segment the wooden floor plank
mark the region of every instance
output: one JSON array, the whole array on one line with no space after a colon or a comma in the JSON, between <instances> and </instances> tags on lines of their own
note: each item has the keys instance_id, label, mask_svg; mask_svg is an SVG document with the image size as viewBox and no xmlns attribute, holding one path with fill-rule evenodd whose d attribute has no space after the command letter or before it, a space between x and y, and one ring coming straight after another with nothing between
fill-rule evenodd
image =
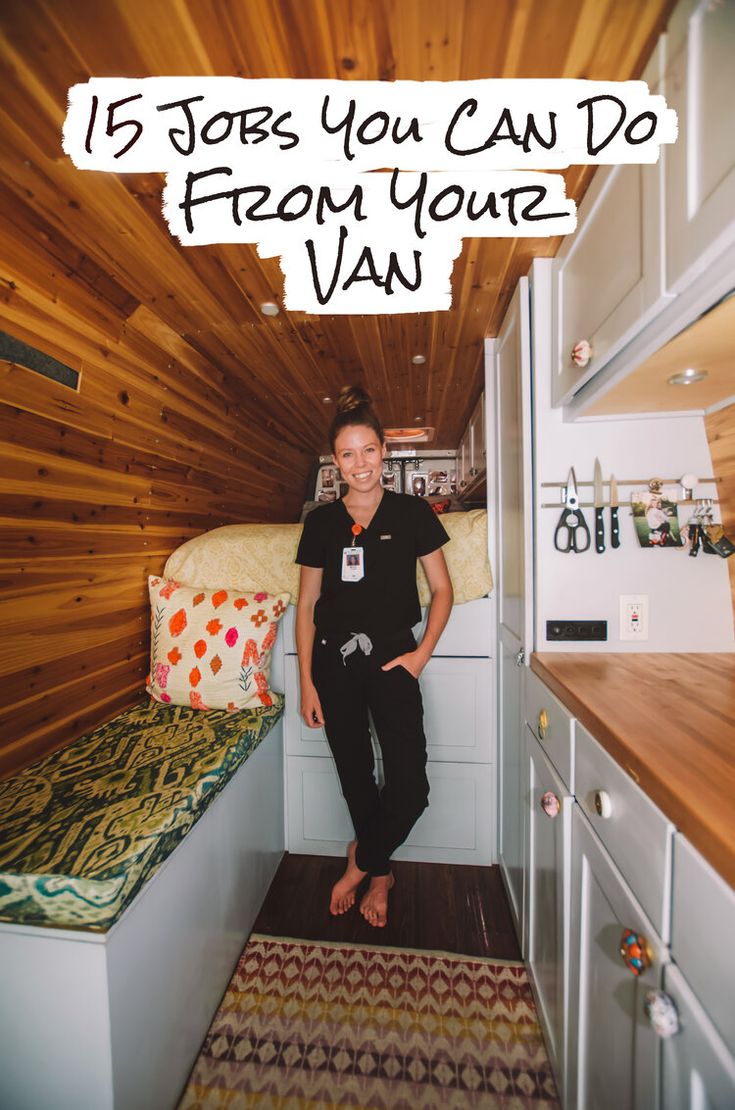
<instances>
[{"instance_id":1,"label":"wooden floor plank","mask_svg":"<svg viewBox=\"0 0 735 1110\"><path fill-rule=\"evenodd\" d=\"M383 930L366 924L356 907L338 918L330 915L328 907L331 888L343 871L344 861L330 857L285 854L255 924L254 931L274 936L290 936L308 940L379 944L390 946L454 952L467 955L516 960L521 959L499 868L404 862L393 862L396 884L391 894L388 925Z\"/></svg>"}]
</instances>

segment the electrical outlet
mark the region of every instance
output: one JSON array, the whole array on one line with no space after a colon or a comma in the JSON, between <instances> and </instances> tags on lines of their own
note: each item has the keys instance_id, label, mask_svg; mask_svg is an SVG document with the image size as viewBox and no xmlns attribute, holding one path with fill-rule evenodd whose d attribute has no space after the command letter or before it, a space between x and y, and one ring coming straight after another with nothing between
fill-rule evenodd
<instances>
[{"instance_id":1,"label":"electrical outlet","mask_svg":"<svg viewBox=\"0 0 735 1110\"><path fill-rule=\"evenodd\" d=\"M620 595L620 639L624 641L648 641L648 595Z\"/></svg>"}]
</instances>

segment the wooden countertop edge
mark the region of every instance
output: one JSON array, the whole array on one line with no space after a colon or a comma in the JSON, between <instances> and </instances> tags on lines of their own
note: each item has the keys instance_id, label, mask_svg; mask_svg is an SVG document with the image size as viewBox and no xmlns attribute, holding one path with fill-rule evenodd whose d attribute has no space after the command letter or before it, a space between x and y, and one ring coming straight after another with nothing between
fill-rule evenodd
<instances>
[{"instance_id":1,"label":"wooden countertop edge","mask_svg":"<svg viewBox=\"0 0 735 1110\"><path fill-rule=\"evenodd\" d=\"M618 764L643 790L673 824L728 883L735 889L735 846L718 834L718 830L693 810L686 797L676 792L639 753L631 744L625 742L606 720L597 714L591 706L547 668L542 660L535 653L531 658L531 668L556 696L559 700L615 760Z\"/></svg>"}]
</instances>

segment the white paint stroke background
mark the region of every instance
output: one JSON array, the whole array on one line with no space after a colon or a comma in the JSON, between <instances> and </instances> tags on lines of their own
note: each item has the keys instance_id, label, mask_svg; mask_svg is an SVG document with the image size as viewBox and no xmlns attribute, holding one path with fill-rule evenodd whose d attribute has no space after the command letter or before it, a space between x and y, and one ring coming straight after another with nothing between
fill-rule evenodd
<instances>
[{"instance_id":1,"label":"white paint stroke background","mask_svg":"<svg viewBox=\"0 0 735 1110\"><path fill-rule=\"evenodd\" d=\"M660 96L651 96L644 82L592 82L576 80L495 80L448 82L368 82L319 80L162 77L138 79L98 77L70 89L63 148L78 168L114 172L164 172L163 212L171 231L184 245L254 242L261 257L279 256L285 277L284 300L286 309L335 314L419 312L451 308L451 271L464 237L549 236L568 234L576 228L576 205L565 197L563 177L550 171L576 164L656 163L662 144L676 141L677 117Z\"/></svg>"}]
</instances>

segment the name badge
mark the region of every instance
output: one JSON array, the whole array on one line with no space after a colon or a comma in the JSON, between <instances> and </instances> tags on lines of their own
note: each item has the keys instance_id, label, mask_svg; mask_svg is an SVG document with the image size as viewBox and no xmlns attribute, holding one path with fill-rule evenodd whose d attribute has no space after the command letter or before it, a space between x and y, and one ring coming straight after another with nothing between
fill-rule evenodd
<instances>
[{"instance_id":1,"label":"name badge","mask_svg":"<svg viewBox=\"0 0 735 1110\"><path fill-rule=\"evenodd\" d=\"M355 546L343 547L342 566L342 581L347 582L356 582L361 580L364 576L364 548Z\"/></svg>"}]
</instances>

